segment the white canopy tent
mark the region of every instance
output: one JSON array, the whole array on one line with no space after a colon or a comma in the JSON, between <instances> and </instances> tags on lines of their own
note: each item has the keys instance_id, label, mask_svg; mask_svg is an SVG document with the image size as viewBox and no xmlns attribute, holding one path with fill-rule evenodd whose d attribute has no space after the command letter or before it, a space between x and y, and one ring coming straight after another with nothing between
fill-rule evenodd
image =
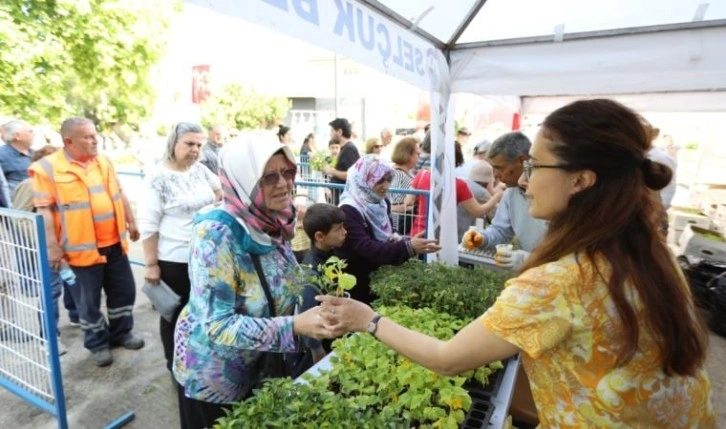
<instances>
[{"instance_id":1,"label":"white canopy tent","mask_svg":"<svg viewBox=\"0 0 726 429\"><path fill-rule=\"evenodd\" d=\"M444 248L438 257L449 264L457 262L454 188L453 147L439 142L454 140L451 93L462 92L494 97L505 102L522 114L548 112L572 100L574 96L611 95L638 110L663 110L665 106L694 111L726 111L726 0L675 0L666 4L659 0L249 0L186 0L196 4L277 30L296 38L341 54L431 92L432 96L432 155L434 159L429 233L439 239Z\"/></svg>"}]
</instances>

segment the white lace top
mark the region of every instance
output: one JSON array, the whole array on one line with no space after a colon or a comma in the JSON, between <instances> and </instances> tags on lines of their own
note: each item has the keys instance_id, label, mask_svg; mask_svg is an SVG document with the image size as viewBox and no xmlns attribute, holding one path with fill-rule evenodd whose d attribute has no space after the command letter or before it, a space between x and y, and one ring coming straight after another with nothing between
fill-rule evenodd
<instances>
[{"instance_id":1,"label":"white lace top","mask_svg":"<svg viewBox=\"0 0 726 429\"><path fill-rule=\"evenodd\" d=\"M174 171L160 163L145 178L145 195L139 200L138 211L138 226L142 240L150 237L155 233L159 232L158 259L171 262L189 263L189 246L192 230L192 221L198 210L214 202L214 192L221 189L220 179L201 163L197 162L185 172Z\"/></svg>"}]
</instances>

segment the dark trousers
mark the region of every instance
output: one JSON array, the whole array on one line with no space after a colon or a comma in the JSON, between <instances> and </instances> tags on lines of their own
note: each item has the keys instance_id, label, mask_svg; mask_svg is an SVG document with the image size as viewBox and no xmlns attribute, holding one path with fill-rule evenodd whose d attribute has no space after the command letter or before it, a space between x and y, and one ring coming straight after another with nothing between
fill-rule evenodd
<instances>
[{"instance_id":1,"label":"dark trousers","mask_svg":"<svg viewBox=\"0 0 726 429\"><path fill-rule=\"evenodd\" d=\"M71 322L78 323L79 319L78 312L70 290L68 285L64 281L63 286L63 303L65 308L68 312L68 315Z\"/></svg>"},{"instance_id":2,"label":"dark trousers","mask_svg":"<svg viewBox=\"0 0 726 429\"><path fill-rule=\"evenodd\" d=\"M128 258L123 252L120 243L111 246L99 249L100 254L107 258L107 262L86 267L71 266L76 276L77 286L69 288L77 308L81 327L84 332L84 346L91 351L95 351L109 347L112 343L121 343L130 336L133 325L133 318L132 314L136 293L135 283ZM108 323L101 311L101 296L103 290L106 295L106 301L108 316Z\"/></svg>"},{"instance_id":3,"label":"dark trousers","mask_svg":"<svg viewBox=\"0 0 726 429\"><path fill-rule=\"evenodd\" d=\"M231 406L228 404L216 404L192 399L185 396L183 387L177 384L177 388L179 403L181 429L201 429L212 428L216 420L221 417L225 416L225 409Z\"/></svg>"},{"instance_id":4,"label":"dark trousers","mask_svg":"<svg viewBox=\"0 0 726 429\"><path fill-rule=\"evenodd\" d=\"M160 316L160 338L161 338L168 369L171 371L174 357L174 332L177 320L180 313L183 308L189 301L190 287L190 281L188 271L188 264L182 263L163 261L159 260L158 262L161 272L161 279L165 283L181 298L181 304L175 312L171 321L168 321Z\"/></svg>"}]
</instances>

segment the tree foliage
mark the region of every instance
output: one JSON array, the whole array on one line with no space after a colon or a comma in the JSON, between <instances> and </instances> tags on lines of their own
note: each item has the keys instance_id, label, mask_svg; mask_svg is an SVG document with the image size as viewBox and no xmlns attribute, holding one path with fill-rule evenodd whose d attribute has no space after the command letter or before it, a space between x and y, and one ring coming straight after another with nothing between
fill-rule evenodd
<instances>
[{"instance_id":1,"label":"tree foliage","mask_svg":"<svg viewBox=\"0 0 726 429\"><path fill-rule=\"evenodd\" d=\"M36 123L57 123L70 114L90 117L101 127L117 124L136 124L148 116L155 97L149 79L153 67L161 57L165 49L168 20L179 6L171 1L121 0L3 0L0 5L0 114L15 116Z\"/></svg>"},{"instance_id":2,"label":"tree foliage","mask_svg":"<svg viewBox=\"0 0 726 429\"><path fill-rule=\"evenodd\" d=\"M258 93L254 90L237 84L229 84L216 91L202 103L200 111L203 125L208 127L218 124L243 129L271 128L286 116L287 112L291 105L287 98L275 97L269 97Z\"/></svg>"}]
</instances>

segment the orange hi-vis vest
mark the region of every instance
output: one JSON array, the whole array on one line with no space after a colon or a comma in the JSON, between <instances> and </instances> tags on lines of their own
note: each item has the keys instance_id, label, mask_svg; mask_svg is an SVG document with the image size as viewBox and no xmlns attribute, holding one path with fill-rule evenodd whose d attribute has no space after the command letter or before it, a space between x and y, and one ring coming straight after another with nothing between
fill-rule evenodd
<instances>
[{"instance_id":1,"label":"orange hi-vis vest","mask_svg":"<svg viewBox=\"0 0 726 429\"><path fill-rule=\"evenodd\" d=\"M74 169L64 150L60 150L30 165L31 175L46 175L55 190L55 200L54 215L56 236L71 266L90 266L106 262L106 257L99 254L97 239L94 224L95 220L91 207L92 194L106 192L111 199L119 237L124 253L128 251L126 223L120 185L109 161L103 154L94 158L100 169L104 185L89 185L84 177L78 174ZM111 213L102 217L109 217Z\"/></svg>"}]
</instances>

